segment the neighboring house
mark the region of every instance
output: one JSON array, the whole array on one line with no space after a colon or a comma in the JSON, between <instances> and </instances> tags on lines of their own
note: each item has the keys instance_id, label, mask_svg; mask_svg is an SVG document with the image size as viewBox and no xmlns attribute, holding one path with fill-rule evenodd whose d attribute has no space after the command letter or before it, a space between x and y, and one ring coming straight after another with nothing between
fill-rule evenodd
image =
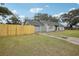
<instances>
[{"instance_id":1,"label":"neighboring house","mask_svg":"<svg viewBox=\"0 0 79 59\"><path fill-rule=\"evenodd\" d=\"M63 25L61 24L60 23L57 29L57 31L64 31L65 29Z\"/></svg>"},{"instance_id":2,"label":"neighboring house","mask_svg":"<svg viewBox=\"0 0 79 59\"><path fill-rule=\"evenodd\" d=\"M1 19L0 22L1 25L3 23Z\"/></svg>"},{"instance_id":3,"label":"neighboring house","mask_svg":"<svg viewBox=\"0 0 79 59\"><path fill-rule=\"evenodd\" d=\"M28 20L27 23L28 24L34 25L36 29L36 32L45 32L58 31L63 31L64 30L64 26L60 24L60 26L58 23L52 22L41 22L30 20Z\"/></svg>"},{"instance_id":4,"label":"neighboring house","mask_svg":"<svg viewBox=\"0 0 79 59\"><path fill-rule=\"evenodd\" d=\"M77 23L77 24L73 26L73 29L79 29L79 23Z\"/></svg>"}]
</instances>

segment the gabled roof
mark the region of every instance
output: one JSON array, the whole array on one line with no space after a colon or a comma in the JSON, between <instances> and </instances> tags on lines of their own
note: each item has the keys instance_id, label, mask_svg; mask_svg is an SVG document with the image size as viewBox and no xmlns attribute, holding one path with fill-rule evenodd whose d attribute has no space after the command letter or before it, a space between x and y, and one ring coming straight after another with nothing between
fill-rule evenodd
<instances>
[{"instance_id":1,"label":"gabled roof","mask_svg":"<svg viewBox=\"0 0 79 59\"><path fill-rule=\"evenodd\" d=\"M39 26L44 25L43 23L33 20L27 20L27 23L35 26Z\"/></svg>"}]
</instances>

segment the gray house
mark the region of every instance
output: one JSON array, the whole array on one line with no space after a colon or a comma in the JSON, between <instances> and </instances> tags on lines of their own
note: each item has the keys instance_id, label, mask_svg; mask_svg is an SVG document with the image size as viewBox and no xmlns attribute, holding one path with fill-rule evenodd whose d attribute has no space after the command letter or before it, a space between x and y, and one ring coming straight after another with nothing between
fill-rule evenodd
<instances>
[{"instance_id":1,"label":"gray house","mask_svg":"<svg viewBox=\"0 0 79 59\"><path fill-rule=\"evenodd\" d=\"M59 31L63 31L64 30L64 26L60 24L60 26L58 23L54 22L43 22L45 21L41 22L40 22L32 20L28 20L27 23L28 24L34 25L36 30L36 32L46 32Z\"/></svg>"}]
</instances>

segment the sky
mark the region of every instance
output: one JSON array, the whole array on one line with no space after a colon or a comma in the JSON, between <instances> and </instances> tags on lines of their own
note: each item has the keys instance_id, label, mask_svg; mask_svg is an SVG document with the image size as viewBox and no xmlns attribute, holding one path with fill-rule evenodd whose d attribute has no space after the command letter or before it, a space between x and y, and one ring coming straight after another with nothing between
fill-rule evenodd
<instances>
[{"instance_id":1,"label":"sky","mask_svg":"<svg viewBox=\"0 0 79 59\"><path fill-rule=\"evenodd\" d=\"M6 3L5 6L9 8L13 13L17 14L22 17L25 16L31 18L37 13L45 13L51 15L59 15L63 13L68 12L70 10L77 8L79 8L79 4L77 3Z\"/></svg>"}]
</instances>

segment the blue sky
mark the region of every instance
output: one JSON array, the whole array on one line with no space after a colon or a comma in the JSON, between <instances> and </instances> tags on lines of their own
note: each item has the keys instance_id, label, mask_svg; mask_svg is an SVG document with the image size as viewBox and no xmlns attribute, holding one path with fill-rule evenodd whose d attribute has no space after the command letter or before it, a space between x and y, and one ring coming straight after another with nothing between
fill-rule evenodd
<instances>
[{"instance_id":1,"label":"blue sky","mask_svg":"<svg viewBox=\"0 0 79 59\"><path fill-rule=\"evenodd\" d=\"M7 7L15 13L21 16L25 16L29 17L29 18L34 16L35 13L46 13L50 15L54 15L66 12L70 10L70 9L79 8L79 4L75 3L6 3L5 7L6 6Z\"/></svg>"}]
</instances>

